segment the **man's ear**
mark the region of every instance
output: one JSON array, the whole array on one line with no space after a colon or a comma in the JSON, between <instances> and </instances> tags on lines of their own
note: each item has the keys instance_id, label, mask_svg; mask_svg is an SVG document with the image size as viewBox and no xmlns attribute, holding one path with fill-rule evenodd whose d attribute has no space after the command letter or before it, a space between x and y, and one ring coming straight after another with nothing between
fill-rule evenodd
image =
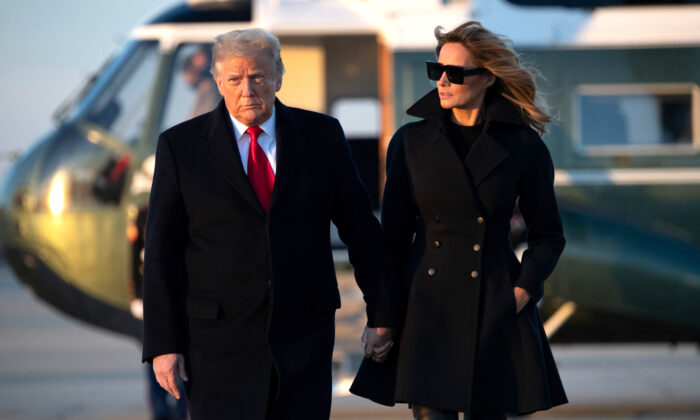
<instances>
[{"instance_id":1,"label":"man's ear","mask_svg":"<svg viewBox=\"0 0 700 420\"><path fill-rule=\"evenodd\" d=\"M278 92L280 91L282 84L282 75L279 75L276 81L275 82L275 91Z\"/></svg>"},{"instance_id":2,"label":"man's ear","mask_svg":"<svg viewBox=\"0 0 700 420\"><path fill-rule=\"evenodd\" d=\"M223 87L223 80L221 77L214 75L213 77L216 85L219 92L222 97L224 96Z\"/></svg>"}]
</instances>

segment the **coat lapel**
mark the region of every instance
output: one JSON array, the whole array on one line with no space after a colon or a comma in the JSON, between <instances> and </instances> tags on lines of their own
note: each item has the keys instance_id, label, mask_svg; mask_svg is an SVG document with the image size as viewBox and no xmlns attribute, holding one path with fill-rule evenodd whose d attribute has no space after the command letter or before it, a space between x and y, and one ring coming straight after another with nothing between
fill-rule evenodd
<instances>
[{"instance_id":1,"label":"coat lapel","mask_svg":"<svg viewBox=\"0 0 700 420\"><path fill-rule=\"evenodd\" d=\"M224 100L221 100L218 107L211 113L204 131L206 139L203 149L205 155L212 164L253 210L265 219L266 215L244 171L241 159L236 146L228 111L225 106Z\"/></svg>"},{"instance_id":2,"label":"coat lapel","mask_svg":"<svg viewBox=\"0 0 700 420\"><path fill-rule=\"evenodd\" d=\"M473 180L474 186L478 187L485 178L504 160L510 155L488 132L488 125L472 146L465 159L465 163Z\"/></svg>"},{"instance_id":3,"label":"coat lapel","mask_svg":"<svg viewBox=\"0 0 700 420\"><path fill-rule=\"evenodd\" d=\"M289 183L292 178L301 159L306 143L304 136L302 135L304 127L291 110L277 99L275 103L276 111L276 131L277 153L277 169L270 204L270 212L276 204L285 188Z\"/></svg>"},{"instance_id":4,"label":"coat lapel","mask_svg":"<svg viewBox=\"0 0 700 420\"><path fill-rule=\"evenodd\" d=\"M442 172L441 177L456 190L464 192L463 184L466 184L466 196L474 208L481 208L480 202L476 188L482 183L495 168L509 156L508 151L500 145L496 139L489 134L489 128L494 124L502 124L525 125L524 120L514 106L497 92L489 90L485 98L485 116L486 124L483 133L472 146L464 162L472 179L463 180L453 176L454 179L445 179L448 173L452 174L454 169L441 168L444 160L446 165L453 166L455 161L459 161L442 129L442 145L435 148L435 141L425 149L434 149L429 154L439 152L445 154L431 156L432 166ZM445 119L449 117L448 111L442 110L436 88L428 93L407 110L408 115L437 121L436 127L440 127L445 124ZM436 128L439 134L441 128Z\"/></svg>"},{"instance_id":5,"label":"coat lapel","mask_svg":"<svg viewBox=\"0 0 700 420\"><path fill-rule=\"evenodd\" d=\"M442 181L446 184L468 205L479 214L483 214L483 209L471 183L467 176L463 165L443 131L439 130L435 136L421 152L421 156L437 174Z\"/></svg>"}]
</instances>

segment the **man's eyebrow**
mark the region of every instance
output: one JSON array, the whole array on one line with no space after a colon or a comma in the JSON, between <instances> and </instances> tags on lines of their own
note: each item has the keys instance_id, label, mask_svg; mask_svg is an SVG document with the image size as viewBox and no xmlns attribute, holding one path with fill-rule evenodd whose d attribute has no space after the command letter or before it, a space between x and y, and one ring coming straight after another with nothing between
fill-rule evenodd
<instances>
[{"instance_id":1,"label":"man's eyebrow","mask_svg":"<svg viewBox=\"0 0 700 420\"><path fill-rule=\"evenodd\" d=\"M248 72L248 77L265 75L263 74L265 73L263 69L255 69ZM226 77L243 77L243 74L241 73L231 71L225 74Z\"/></svg>"}]
</instances>

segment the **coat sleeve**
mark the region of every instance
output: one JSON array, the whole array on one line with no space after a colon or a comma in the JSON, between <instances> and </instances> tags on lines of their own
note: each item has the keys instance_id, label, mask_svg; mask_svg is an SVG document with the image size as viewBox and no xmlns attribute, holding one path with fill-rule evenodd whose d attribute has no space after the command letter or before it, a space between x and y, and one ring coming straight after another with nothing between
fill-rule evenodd
<instances>
[{"instance_id":1,"label":"coat sleeve","mask_svg":"<svg viewBox=\"0 0 700 420\"><path fill-rule=\"evenodd\" d=\"M412 244L414 234L416 229L418 213L414 201L408 169L406 165L403 138L404 129L399 129L390 142L387 154L386 172L387 176L382 203L382 222L392 262L391 274L395 278L394 283L398 285L394 295L398 298L400 321L398 327L402 328L408 290L401 290L401 277L406 266L407 257ZM350 392L383 405L395 406L394 391L396 387L398 359L398 349L400 345L400 334L396 339L396 346L389 354L385 362L380 364L364 358L351 386Z\"/></svg>"},{"instance_id":2,"label":"coat sleeve","mask_svg":"<svg viewBox=\"0 0 700 420\"><path fill-rule=\"evenodd\" d=\"M186 348L184 297L184 250L186 238L187 222L185 207L180 192L174 157L167 137L163 133L158 140L154 177L150 197L146 228L143 294L144 312L144 332L143 361L150 361L156 356L169 353L184 353Z\"/></svg>"},{"instance_id":3,"label":"coat sleeve","mask_svg":"<svg viewBox=\"0 0 700 420\"><path fill-rule=\"evenodd\" d=\"M533 130L529 148L529 164L519 187L519 207L528 229L527 236L528 249L524 253L522 258L521 273L514 285L526 289L530 294L532 300L536 302L542 297L544 290L543 282L553 271L563 250L565 243L561 221L553 186L554 180L554 169L551 157L545 144Z\"/></svg>"},{"instance_id":4,"label":"coat sleeve","mask_svg":"<svg viewBox=\"0 0 700 420\"><path fill-rule=\"evenodd\" d=\"M416 231L418 212L413 196L410 175L406 164L403 133L405 132L401 128L393 137L389 145L387 153L386 170L387 178L383 198L381 220L393 266L392 272L397 276L397 282L401 284L400 279L407 264L408 256Z\"/></svg>"},{"instance_id":5,"label":"coat sleeve","mask_svg":"<svg viewBox=\"0 0 700 420\"><path fill-rule=\"evenodd\" d=\"M373 327L395 327L397 321L393 278L386 273L389 268L387 251L379 222L373 215L371 201L357 170L347 141L339 123L335 120L332 220L336 226L341 240L347 245L350 263L353 265L356 281L362 291L367 307L368 326Z\"/></svg>"}]
</instances>

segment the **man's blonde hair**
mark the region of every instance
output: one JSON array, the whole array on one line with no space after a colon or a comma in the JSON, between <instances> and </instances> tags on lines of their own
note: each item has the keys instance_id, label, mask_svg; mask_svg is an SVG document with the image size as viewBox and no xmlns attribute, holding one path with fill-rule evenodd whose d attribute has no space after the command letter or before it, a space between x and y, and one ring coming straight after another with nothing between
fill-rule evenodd
<instances>
[{"instance_id":1,"label":"man's blonde hair","mask_svg":"<svg viewBox=\"0 0 700 420\"><path fill-rule=\"evenodd\" d=\"M245 30L236 30L217 36L212 51L212 62L210 71L215 77L218 73L218 67L222 61L233 56L238 57L249 57L257 54L261 52L265 52L270 54L274 61L276 74L280 77L286 72L280 54L280 43L278 38L274 34L259 28Z\"/></svg>"}]
</instances>

